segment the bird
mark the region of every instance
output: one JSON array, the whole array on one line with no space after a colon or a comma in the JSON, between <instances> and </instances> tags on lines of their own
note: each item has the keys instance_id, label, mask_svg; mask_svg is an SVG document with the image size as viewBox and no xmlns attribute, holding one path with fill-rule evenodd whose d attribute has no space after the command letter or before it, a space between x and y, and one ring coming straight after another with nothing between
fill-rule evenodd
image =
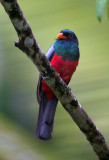
<instances>
[{"instance_id":1,"label":"bird","mask_svg":"<svg viewBox=\"0 0 109 160\"><path fill-rule=\"evenodd\" d=\"M51 45L51 46L46 54L46 58L48 59L51 64L59 74L60 76L67 85L69 83L72 76L75 71L77 66L79 62L80 55L79 48L79 42L77 37L74 32L68 29L62 29L57 36L55 43ZM39 79L37 87L37 98L39 105L39 111L37 123L36 132L36 137L42 140L49 140L52 138L53 126L55 113L58 101L58 99L55 95L52 90L47 84L44 80L40 73L39 75Z\"/></svg>"}]
</instances>

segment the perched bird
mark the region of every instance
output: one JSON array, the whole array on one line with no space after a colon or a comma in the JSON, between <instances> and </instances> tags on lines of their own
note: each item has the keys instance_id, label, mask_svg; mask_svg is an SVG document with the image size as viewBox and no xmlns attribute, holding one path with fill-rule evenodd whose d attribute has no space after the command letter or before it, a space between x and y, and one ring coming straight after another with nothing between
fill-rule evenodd
<instances>
[{"instance_id":1,"label":"perched bird","mask_svg":"<svg viewBox=\"0 0 109 160\"><path fill-rule=\"evenodd\" d=\"M46 55L47 59L49 60L51 64L60 75L60 76L66 84L68 84L72 76L75 71L79 61L79 49L78 47L79 43L75 33L68 29L65 29L61 31L60 32L57 36L56 42L50 47ZM37 124L36 134L37 138L44 140L48 140L51 139L51 134L53 130L53 124L55 112L57 106L58 100L54 93L43 79L43 78L40 74L39 76L39 80L37 88L37 97L39 104L39 112Z\"/></svg>"}]
</instances>

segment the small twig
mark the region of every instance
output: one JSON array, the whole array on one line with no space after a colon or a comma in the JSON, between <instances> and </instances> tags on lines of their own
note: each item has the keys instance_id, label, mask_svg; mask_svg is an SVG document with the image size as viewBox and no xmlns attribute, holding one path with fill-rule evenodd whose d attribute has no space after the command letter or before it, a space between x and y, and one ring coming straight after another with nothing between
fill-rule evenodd
<instances>
[{"instance_id":1,"label":"small twig","mask_svg":"<svg viewBox=\"0 0 109 160\"><path fill-rule=\"evenodd\" d=\"M71 116L80 129L85 135L92 146L94 151L95 151L99 158L99 160L109 160L109 149L102 134L96 127L94 123L88 115L81 106L80 104L71 92L69 88L63 81L59 76L59 75L55 70L50 64L46 58L43 52L36 41L31 29L24 16L16 0L1 0L0 2L1 2L5 10L9 16L19 37L19 41L15 42L15 46L22 50L33 62L37 67L39 71L45 79L44 79L47 83L52 89L55 94L60 101L63 106Z\"/></svg>"}]
</instances>

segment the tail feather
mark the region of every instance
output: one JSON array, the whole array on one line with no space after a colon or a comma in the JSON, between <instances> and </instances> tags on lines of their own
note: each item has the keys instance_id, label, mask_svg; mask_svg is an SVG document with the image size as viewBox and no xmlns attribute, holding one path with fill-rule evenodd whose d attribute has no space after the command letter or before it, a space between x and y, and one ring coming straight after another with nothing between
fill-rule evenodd
<instances>
[{"instance_id":1,"label":"tail feather","mask_svg":"<svg viewBox=\"0 0 109 160\"><path fill-rule=\"evenodd\" d=\"M36 133L37 138L44 139L42 140L47 140L51 139L51 134L53 130L53 124L55 112L58 101L58 100L59 99L55 98L51 100L48 100L44 94L43 94L40 104L38 119Z\"/></svg>"}]
</instances>

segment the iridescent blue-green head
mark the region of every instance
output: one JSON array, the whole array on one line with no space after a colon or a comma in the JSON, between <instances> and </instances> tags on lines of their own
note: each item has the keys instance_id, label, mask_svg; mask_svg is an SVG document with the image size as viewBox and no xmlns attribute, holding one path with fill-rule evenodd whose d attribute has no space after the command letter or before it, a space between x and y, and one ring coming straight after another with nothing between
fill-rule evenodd
<instances>
[{"instance_id":1,"label":"iridescent blue-green head","mask_svg":"<svg viewBox=\"0 0 109 160\"><path fill-rule=\"evenodd\" d=\"M68 29L64 29L62 30L61 30L59 34L57 36L57 40L63 40L61 39L65 40L72 41L72 43L80 44L79 43L77 37L74 32Z\"/></svg>"},{"instance_id":2,"label":"iridescent blue-green head","mask_svg":"<svg viewBox=\"0 0 109 160\"><path fill-rule=\"evenodd\" d=\"M65 30L61 30L59 34L57 36L56 42L54 44L55 53L61 56L63 60L64 59L68 59L69 61L78 60L79 58L79 49L78 45L79 43L76 35L75 34L75 33L68 29L63 29Z\"/></svg>"}]
</instances>

